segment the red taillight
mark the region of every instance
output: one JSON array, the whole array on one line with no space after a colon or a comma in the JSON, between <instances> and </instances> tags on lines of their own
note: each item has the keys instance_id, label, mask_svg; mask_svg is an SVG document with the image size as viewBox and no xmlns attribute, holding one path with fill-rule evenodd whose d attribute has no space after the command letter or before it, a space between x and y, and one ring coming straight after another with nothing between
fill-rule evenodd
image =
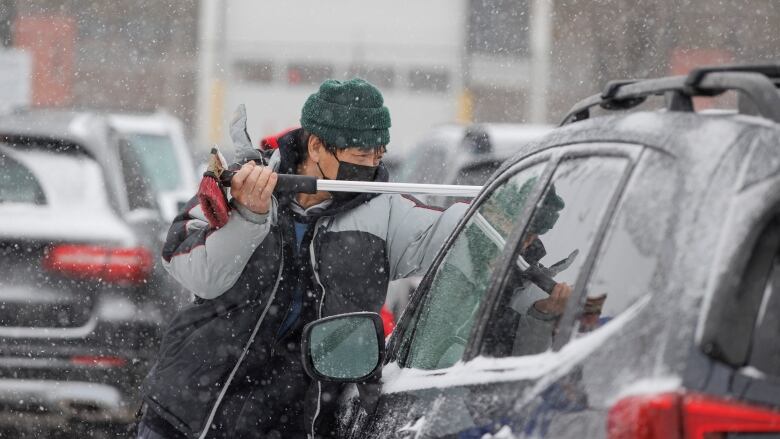
<instances>
[{"instance_id":1,"label":"red taillight","mask_svg":"<svg viewBox=\"0 0 780 439\"><path fill-rule=\"evenodd\" d=\"M117 248L83 245L59 245L50 248L43 260L43 265L47 270L54 271L73 278L102 280L108 282L121 282L140 283L147 279L152 270L153 260L149 251L143 248Z\"/></svg>"},{"instance_id":2,"label":"red taillight","mask_svg":"<svg viewBox=\"0 0 780 439\"><path fill-rule=\"evenodd\" d=\"M70 358L71 363L78 366L87 367L110 368L124 366L127 362L125 358L110 356L75 356Z\"/></svg>"},{"instance_id":3,"label":"red taillight","mask_svg":"<svg viewBox=\"0 0 780 439\"><path fill-rule=\"evenodd\" d=\"M697 395L689 395L684 398L684 405L685 417L683 426L687 438L709 438L711 433L780 433L780 411L771 410L738 402Z\"/></svg>"},{"instance_id":4,"label":"red taillight","mask_svg":"<svg viewBox=\"0 0 780 439\"><path fill-rule=\"evenodd\" d=\"M780 412L731 400L695 394L670 393L666 394L626 397L613 406L609 412L607 429L609 439L716 439L727 433L780 433Z\"/></svg>"},{"instance_id":5,"label":"red taillight","mask_svg":"<svg viewBox=\"0 0 780 439\"><path fill-rule=\"evenodd\" d=\"M387 306L388 305L383 305L380 311L380 315L382 319L383 323L383 328L385 337L389 336L393 330L395 326L395 320L393 314Z\"/></svg>"}]
</instances>

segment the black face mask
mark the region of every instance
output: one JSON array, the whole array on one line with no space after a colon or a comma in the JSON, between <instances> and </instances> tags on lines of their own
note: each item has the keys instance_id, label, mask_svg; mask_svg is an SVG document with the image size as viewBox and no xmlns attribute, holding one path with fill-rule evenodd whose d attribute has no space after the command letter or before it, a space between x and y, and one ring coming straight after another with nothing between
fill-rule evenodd
<instances>
[{"instance_id":1,"label":"black face mask","mask_svg":"<svg viewBox=\"0 0 780 439\"><path fill-rule=\"evenodd\" d=\"M374 181L376 178L378 166L367 166L350 163L339 160L334 153L334 157L338 161L339 165L336 177L336 180L349 181ZM346 200L354 197L357 193L343 192L333 192L331 195L334 201ZM317 161L317 165L324 179L331 180L324 174Z\"/></svg>"},{"instance_id":2,"label":"black face mask","mask_svg":"<svg viewBox=\"0 0 780 439\"><path fill-rule=\"evenodd\" d=\"M378 166L368 166L355 164L341 161L337 159L339 163L336 179L338 180L353 181L374 181L376 177Z\"/></svg>"}]
</instances>

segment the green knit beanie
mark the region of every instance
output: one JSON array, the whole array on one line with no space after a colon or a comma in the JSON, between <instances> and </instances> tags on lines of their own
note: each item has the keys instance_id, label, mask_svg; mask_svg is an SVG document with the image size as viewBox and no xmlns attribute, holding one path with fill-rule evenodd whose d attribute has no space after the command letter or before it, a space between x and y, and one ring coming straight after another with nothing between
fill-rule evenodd
<instances>
[{"instance_id":1,"label":"green knit beanie","mask_svg":"<svg viewBox=\"0 0 780 439\"><path fill-rule=\"evenodd\" d=\"M374 147L387 145L390 139L389 130L391 123L389 111L385 106L381 92L371 84L361 79L352 79L345 81L328 79L320 86L319 91L309 96L302 109L301 125L304 129L317 136L327 144L338 148L355 147Z\"/></svg>"},{"instance_id":2,"label":"green knit beanie","mask_svg":"<svg viewBox=\"0 0 780 439\"><path fill-rule=\"evenodd\" d=\"M537 208L533 218L529 227L529 233L534 233L540 235L544 234L548 231L553 228L559 217L559 213L565 206L563 199L557 195L554 185L551 185L542 202Z\"/></svg>"}]
</instances>

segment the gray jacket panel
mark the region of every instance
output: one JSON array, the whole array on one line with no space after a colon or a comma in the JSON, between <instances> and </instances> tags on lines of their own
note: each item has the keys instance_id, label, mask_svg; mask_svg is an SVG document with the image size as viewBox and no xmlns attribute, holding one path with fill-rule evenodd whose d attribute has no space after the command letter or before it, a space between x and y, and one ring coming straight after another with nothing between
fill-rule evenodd
<instances>
[{"instance_id":1,"label":"gray jacket panel","mask_svg":"<svg viewBox=\"0 0 780 439\"><path fill-rule=\"evenodd\" d=\"M197 296L206 299L213 299L224 293L235 284L254 251L269 233L271 225L269 221L259 224L249 220L237 210L232 210L227 224L221 229L210 231L204 242L185 253L176 254L169 260L163 259L163 266L177 281ZM186 227L190 233L196 230L207 230L209 225L197 204L189 213L194 218L187 222Z\"/></svg>"}]
</instances>

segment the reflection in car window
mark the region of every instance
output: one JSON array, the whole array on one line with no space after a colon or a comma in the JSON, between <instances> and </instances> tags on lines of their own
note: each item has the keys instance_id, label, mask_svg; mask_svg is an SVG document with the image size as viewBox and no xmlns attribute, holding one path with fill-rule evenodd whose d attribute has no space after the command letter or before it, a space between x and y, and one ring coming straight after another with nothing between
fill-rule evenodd
<instances>
[{"instance_id":1,"label":"reflection in car window","mask_svg":"<svg viewBox=\"0 0 780 439\"><path fill-rule=\"evenodd\" d=\"M152 189L156 192L176 189L179 185L181 178L177 159L170 136L139 134L133 134L127 136L130 143L136 155L140 161L144 173L151 181Z\"/></svg>"},{"instance_id":2,"label":"reflection in car window","mask_svg":"<svg viewBox=\"0 0 780 439\"><path fill-rule=\"evenodd\" d=\"M624 311L643 295L653 290L651 284L660 259L658 255L663 246L667 220L672 209L656 207L670 205L672 190L661 190L657 181L663 181L667 184L674 185L673 174L661 180L662 172L670 172L674 168L666 160L648 161L648 166L637 171L632 183L629 196L618 208L618 212L597 258L595 268L586 287L587 298L584 309L580 310L577 325L579 333L589 332L601 326ZM650 178L657 183L649 184ZM650 176L645 181L645 175Z\"/></svg>"},{"instance_id":3,"label":"reflection in car window","mask_svg":"<svg viewBox=\"0 0 780 439\"><path fill-rule=\"evenodd\" d=\"M449 249L445 258L439 266L419 312L410 344L406 366L415 368L430 369L449 367L460 359L473 324L475 315L497 261L504 247L504 241L509 235L543 168L540 163L519 172L494 191L469 220Z\"/></svg>"},{"instance_id":4,"label":"reflection in car window","mask_svg":"<svg viewBox=\"0 0 780 439\"><path fill-rule=\"evenodd\" d=\"M621 158L587 158L562 161L556 170L551 182L537 206L517 249L518 254L516 268L510 271L485 340L483 354L497 357L527 355L543 352L549 348L557 331L557 325L588 253L592 246L608 205L619 185L629 160ZM540 279L551 279L556 284L556 297L552 297L540 287Z\"/></svg>"},{"instance_id":5,"label":"reflection in car window","mask_svg":"<svg viewBox=\"0 0 780 439\"><path fill-rule=\"evenodd\" d=\"M18 162L12 159L0 149L0 203L45 204L45 197L42 189L32 172Z\"/></svg>"}]
</instances>

